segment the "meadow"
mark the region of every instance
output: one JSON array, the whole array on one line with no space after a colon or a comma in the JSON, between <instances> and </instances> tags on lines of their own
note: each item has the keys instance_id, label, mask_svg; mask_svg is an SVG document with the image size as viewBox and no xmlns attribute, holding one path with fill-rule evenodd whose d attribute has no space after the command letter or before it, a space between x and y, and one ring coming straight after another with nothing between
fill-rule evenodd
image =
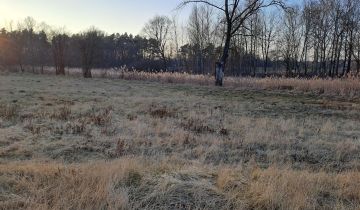
<instances>
[{"instance_id":1,"label":"meadow","mask_svg":"<svg viewBox=\"0 0 360 210\"><path fill-rule=\"evenodd\" d=\"M224 88L214 87L212 76L200 76L164 73L156 74L121 71L111 71L99 73L94 72L94 79L86 79L74 76L57 77L52 75L6 73L0 74L0 209L358 209L360 205L360 81L353 78L335 80L268 78L262 79L240 78L227 78Z\"/></svg>"}]
</instances>

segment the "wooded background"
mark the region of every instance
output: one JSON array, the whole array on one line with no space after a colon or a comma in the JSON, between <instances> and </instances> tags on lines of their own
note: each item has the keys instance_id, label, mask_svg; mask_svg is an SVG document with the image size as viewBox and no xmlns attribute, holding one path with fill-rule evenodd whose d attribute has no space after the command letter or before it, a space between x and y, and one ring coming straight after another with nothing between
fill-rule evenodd
<instances>
[{"instance_id":1,"label":"wooded background","mask_svg":"<svg viewBox=\"0 0 360 210\"><path fill-rule=\"evenodd\" d=\"M83 69L85 77L91 77L85 73L94 68L119 68L124 66L141 71L158 71L187 72L195 74L213 74L215 67L215 62L221 57L222 49L224 44L225 28L224 16L211 6L204 4L194 4L187 22L180 24L177 17L156 16L148 21L140 35L124 34L108 34L94 27L82 32L71 34L62 29L51 27L45 23L39 23L30 17L18 23L10 23L0 31L0 65L5 67L12 66L19 67L22 71L29 70L42 69L46 66L55 66L58 74L64 74L65 67L79 67ZM275 75L298 76L340 77L351 73L358 74L360 70L360 0L305 0L285 8L271 7L263 8L245 20L238 32L231 41L230 51L225 74L236 76L254 76ZM252 1L242 1L240 7L246 7Z\"/></svg>"}]
</instances>

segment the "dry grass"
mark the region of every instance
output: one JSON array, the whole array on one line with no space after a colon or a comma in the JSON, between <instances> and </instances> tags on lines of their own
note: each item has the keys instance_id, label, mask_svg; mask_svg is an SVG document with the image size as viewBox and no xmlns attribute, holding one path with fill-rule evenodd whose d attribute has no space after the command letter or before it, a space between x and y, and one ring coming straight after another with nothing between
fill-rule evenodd
<instances>
[{"instance_id":1,"label":"dry grass","mask_svg":"<svg viewBox=\"0 0 360 210\"><path fill-rule=\"evenodd\" d=\"M359 186L359 173L350 172L333 175L320 172L318 173L312 173L305 171L282 170L272 167L263 171L259 169L251 173L251 179L247 199L249 198L250 208L259 209L338 209L354 209L358 208L360 204L359 201L360 195L357 189Z\"/></svg>"},{"instance_id":2,"label":"dry grass","mask_svg":"<svg viewBox=\"0 0 360 210\"><path fill-rule=\"evenodd\" d=\"M282 78L270 77L266 78L236 77L226 77L224 83L226 87L262 90L290 90L302 92L307 92L319 94L332 95L347 96L351 97L360 95L360 80L357 78L347 77L349 78L335 79L311 78L310 79L294 78ZM173 83L184 84L207 85L205 86L213 85L215 79L210 75L194 75L183 73L157 72L159 73L148 72L130 71L126 69L121 69L120 71L106 70L94 70L95 77L110 78L118 78L128 80L139 80L156 82Z\"/></svg>"},{"instance_id":3,"label":"dry grass","mask_svg":"<svg viewBox=\"0 0 360 210\"><path fill-rule=\"evenodd\" d=\"M13 163L0 165L1 180L3 184L1 201L2 209L130 209L252 209L356 209L360 204L360 174L353 172L346 172L338 174L330 174L322 172L295 171L290 169L280 169L273 167L266 169L260 169L250 165L244 169L234 168L225 168L214 169L196 165L182 164L174 160L165 160L157 162L136 158L123 158L106 163L97 162L91 164L71 165L26 162L18 164Z\"/></svg>"},{"instance_id":4,"label":"dry grass","mask_svg":"<svg viewBox=\"0 0 360 210\"><path fill-rule=\"evenodd\" d=\"M360 81L358 77L350 76L342 78L320 78L316 77L312 78L285 78L271 77L263 78L241 77L225 77L225 87L234 88L262 90L279 90L294 91L318 94L352 97L356 96L360 96ZM92 72L94 78L105 78L131 80L136 80L167 83L188 84L210 86L214 85L214 77L211 75L194 75L186 73L158 72L146 72L131 70L125 67L116 70L110 69L93 69ZM75 68L71 68L66 70L67 75L79 76L83 75L81 69ZM46 72L52 74L56 71L50 67L46 68Z\"/></svg>"},{"instance_id":5,"label":"dry grass","mask_svg":"<svg viewBox=\"0 0 360 210\"><path fill-rule=\"evenodd\" d=\"M356 209L360 204L360 124L359 99L347 100L340 97L324 97L275 91L235 90L221 88L136 81L97 79L87 80L74 77L56 77L43 75L11 74L0 76L0 102L1 106L0 125L0 209Z\"/></svg>"},{"instance_id":6,"label":"dry grass","mask_svg":"<svg viewBox=\"0 0 360 210\"><path fill-rule=\"evenodd\" d=\"M359 96L360 90L360 80L356 78L329 79L317 78L303 79L305 78L284 78L270 77L266 78L236 77L226 77L224 83L225 87L238 88L261 90L290 90L302 92L308 92L318 94L332 95L347 96L351 97L355 96ZM117 78L129 80L139 80L172 83L188 84L203 85L213 85L215 79L210 75L193 75L185 73L170 73L168 72L152 73L133 71L121 71L120 73L109 71L107 71L105 78Z\"/></svg>"},{"instance_id":7,"label":"dry grass","mask_svg":"<svg viewBox=\"0 0 360 210\"><path fill-rule=\"evenodd\" d=\"M357 78L328 79L316 78L307 79L295 78L275 78L271 77L262 79L254 78L228 78L227 84L231 87L237 87L258 89L269 90L292 90L302 92L308 92L317 94L334 95L353 97L354 96L359 96L360 90L360 80Z\"/></svg>"},{"instance_id":8,"label":"dry grass","mask_svg":"<svg viewBox=\"0 0 360 210\"><path fill-rule=\"evenodd\" d=\"M4 189L9 197L2 197L2 208L7 209L17 209L21 208L30 209L102 209L106 208L113 209L125 209L128 205L128 194L122 186L133 185L136 180L141 178L144 170L140 168L140 164L136 160L126 159L128 160L116 161L111 164L96 163L87 165L81 165L65 166L61 164L49 164L31 163L4 165L0 166L2 181L5 184Z\"/></svg>"},{"instance_id":9,"label":"dry grass","mask_svg":"<svg viewBox=\"0 0 360 210\"><path fill-rule=\"evenodd\" d=\"M0 117L5 119L8 120L15 119L13 118L17 117L18 112L19 108L16 104L0 104Z\"/></svg>"},{"instance_id":10,"label":"dry grass","mask_svg":"<svg viewBox=\"0 0 360 210\"><path fill-rule=\"evenodd\" d=\"M71 114L71 110L69 106L63 106L61 107L57 110L54 111L51 116L53 118L61 120L65 120L64 121L69 119Z\"/></svg>"}]
</instances>

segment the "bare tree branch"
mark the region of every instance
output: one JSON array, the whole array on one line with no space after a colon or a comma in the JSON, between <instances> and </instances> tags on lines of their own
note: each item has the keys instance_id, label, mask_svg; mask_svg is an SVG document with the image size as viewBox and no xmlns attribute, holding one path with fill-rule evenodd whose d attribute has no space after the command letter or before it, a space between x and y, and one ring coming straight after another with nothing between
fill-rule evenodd
<instances>
[{"instance_id":1,"label":"bare tree branch","mask_svg":"<svg viewBox=\"0 0 360 210\"><path fill-rule=\"evenodd\" d=\"M187 1L183 1L178 7L179 8L183 8L181 7L188 5L186 4L195 3L201 3L206 4L210 6L220 10L224 12L225 12L225 9L208 1L204 0L185 0Z\"/></svg>"}]
</instances>

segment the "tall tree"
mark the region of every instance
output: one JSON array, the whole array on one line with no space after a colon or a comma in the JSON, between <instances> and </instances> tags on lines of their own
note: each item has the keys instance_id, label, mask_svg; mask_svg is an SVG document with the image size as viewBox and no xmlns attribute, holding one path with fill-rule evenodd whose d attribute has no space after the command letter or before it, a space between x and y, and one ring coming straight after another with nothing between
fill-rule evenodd
<instances>
[{"instance_id":1,"label":"tall tree","mask_svg":"<svg viewBox=\"0 0 360 210\"><path fill-rule=\"evenodd\" d=\"M104 37L104 33L96 28L93 27L88 30L80 35L79 40L80 53L81 53L82 66L83 74L84 78L92 78L92 75L91 70L94 66L96 62L97 56L100 51L102 39Z\"/></svg>"},{"instance_id":2,"label":"tall tree","mask_svg":"<svg viewBox=\"0 0 360 210\"><path fill-rule=\"evenodd\" d=\"M269 59L270 49L274 42L276 34L276 27L278 23L275 13L266 13L261 15L261 36L260 40L261 44L261 48L262 58L264 62L263 69L265 74L267 74L268 65L269 63Z\"/></svg>"},{"instance_id":3,"label":"tall tree","mask_svg":"<svg viewBox=\"0 0 360 210\"><path fill-rule=\"evenodd\" d=\"M189 18L188 29L188 35L190 44L194 51L194 73L203 74L205 73L205 66L209 57L211 57L212 52L209 52L209 49L211 49L214 42L213 33L214 35L214 24L212 20L212 9L206 6L199 7L195 5Z\"/></svg>"},{"instance_id":4,"label":"tall tree","mask_svg":"<svg viewBox=\"0 0 360 210\"><path fill-rule=\"evenodd\" d=\"M249 18L255 14L256 14L263 8L276 5L280 6L284 6L282 0L224 0L221 4L217 1L207 0L184 0L180 6L184 6L190 3L203 3L215 8L221 12L224 17L224 21L226 25L225 33L225 43L223 48L223 52L220 60L217 64L216 73L215 72L216 85L222 86L225 67L229 54L231 40L234 36L238 35L239 30L244 26L244 22Z\"/></svg>"},{"instance_id":5,"label":"tall tree","mask_svg":"<svg viewBox=\"0 0 360 210\"><path fill-rule=\"evenodd\" d=\"M292 8L285 12L284 25L283 29L282 36L279 40L278 47L281 53L281 55L284 60L286 71L286 75L299 74L299 66L298 64L301 39L301 35L300 18L299 8Z\"/></svg>"},{"instance_id":6,"label":"tall tree","mask_svg":"<svg viewBox=\"0 0 360 210\"><path fill-rule=\"evenodd\" d=\"M167 64L166 49L169 39L170 31L172 24L171 20L166 16L156 16L150 20L145 26L143 30L143 31L148 37L148 38L152 39L156 41L157 52L160 56L163 61L163 65L165 72L167 69Z\"/></svg>"},{"instance_id":7,"label":"tall tree","mask_svg":"<svg viewBox=\"0 0 360 210\"><path fill-rule=\"evenodd\" d=\"M48 57L47 55L50 54L50 43L48 42L48 38L46 33L42 30L36 35L36 39L34 41L33 45L35 45L35 62L38 68L39 67L42 74L44 73L44 66L49 62Z\"/></svg>"},{"instance_id":8,"label":"tall tree","mask_svg":"<svg viewBox=\"0 0 360 210\"><path fill-rule=\"evenodd\" d=\"M55 35L54 35L52 39L52 48L54 63L56 71L56 75L65 75L65 53L67 46L69 37L65 34L63 33L59 33Z\"/></svg>"}]
</instances>

